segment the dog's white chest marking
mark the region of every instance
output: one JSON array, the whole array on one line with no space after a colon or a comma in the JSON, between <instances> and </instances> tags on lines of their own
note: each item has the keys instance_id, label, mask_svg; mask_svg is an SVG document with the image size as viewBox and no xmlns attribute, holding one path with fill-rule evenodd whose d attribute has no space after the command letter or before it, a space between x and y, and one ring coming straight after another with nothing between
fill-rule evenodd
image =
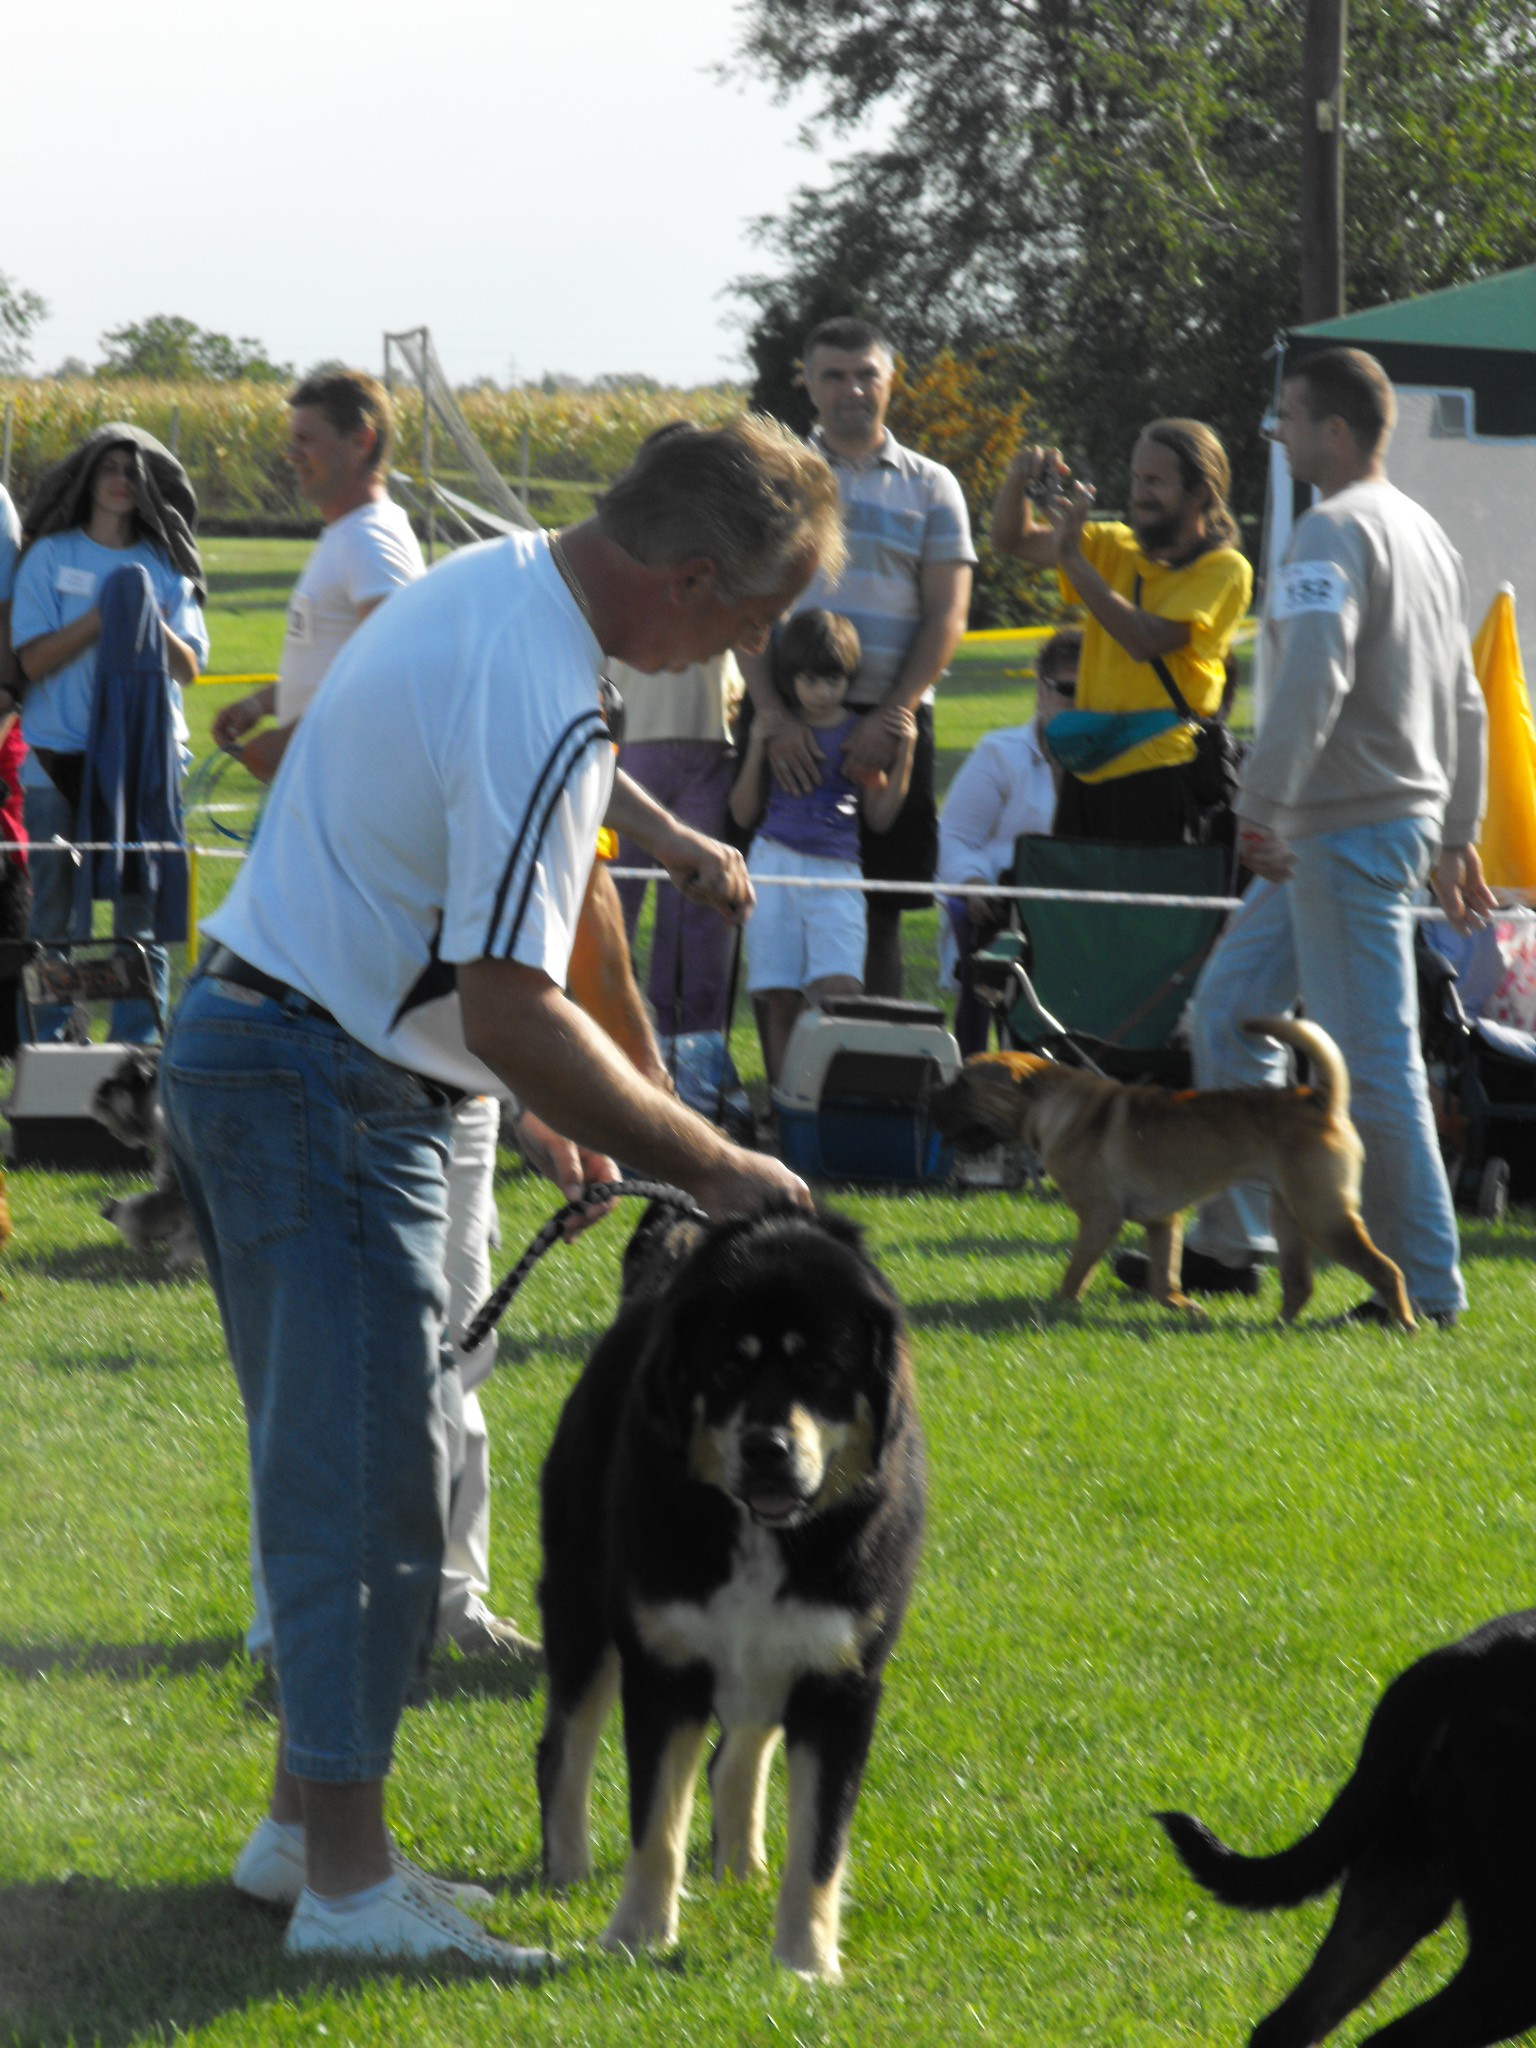
<instances>
[{"instance_id":1,"label":"dog's white chest marking","mask_svg":"<svg viewBox=\"0 0 1536 2048\"><path fill-rule=\"evenodd\" d=\"M706 1662L715 1674L714 1708L722 1726L777 1724L793 1683L809 1672L833 1674L857 1670L867 1622L852 1610L781 1597L785 1570L773 1534L747 1521L737 1541L731 1577L705 1602L665 1602L636 1608L635 1621L640 1637L652 1654L670 1665Z\"/></svg>"}]
</instances>

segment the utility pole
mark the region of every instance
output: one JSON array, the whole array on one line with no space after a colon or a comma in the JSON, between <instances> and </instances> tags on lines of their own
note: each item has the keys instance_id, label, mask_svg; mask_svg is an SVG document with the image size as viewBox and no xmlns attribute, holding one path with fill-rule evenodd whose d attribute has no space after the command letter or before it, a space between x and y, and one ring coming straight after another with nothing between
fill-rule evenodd
<instances>
[{"instance_id":1,"label":"utility pole","mask_svg":"<svg viewBox=\"0 0 1536 2048\"><path fill-rule=\"evenodd\" d=\"M1307 0L1302 65L1303 109L1300 178L1301 283L1301 321L1305 324L1341 316L1345 310L1343 223L1344 68L1347 0Z\"/></svg>"}]
</instances>

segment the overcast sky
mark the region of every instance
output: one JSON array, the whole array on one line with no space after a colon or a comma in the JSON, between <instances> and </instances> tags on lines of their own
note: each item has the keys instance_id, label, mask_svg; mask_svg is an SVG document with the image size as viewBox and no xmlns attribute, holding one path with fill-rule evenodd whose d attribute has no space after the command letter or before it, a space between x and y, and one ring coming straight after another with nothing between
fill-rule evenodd
<instances>
[{"instance_id":1,"label":"overcast sky","mask_svg":"<svg viewBox=\"0 0 1536 2048\"><path fill-rule=\"evenodd\" d=\"M737 28L732 0L6 0L0 17L0 272L43 295L52 310L33 347L34 368L99 358L102 331L156 313L184 315L207 329L260 339L274 357L303 367L325 357L378 366L383 330L427 324L451 379L638 371L684 386L740 373L743 359L725 286L764 262L745 226L827 168L795 143L806 102L776 107L761 82L718 84L710 69L730 53Z\"/></svg>"}]
</instances>

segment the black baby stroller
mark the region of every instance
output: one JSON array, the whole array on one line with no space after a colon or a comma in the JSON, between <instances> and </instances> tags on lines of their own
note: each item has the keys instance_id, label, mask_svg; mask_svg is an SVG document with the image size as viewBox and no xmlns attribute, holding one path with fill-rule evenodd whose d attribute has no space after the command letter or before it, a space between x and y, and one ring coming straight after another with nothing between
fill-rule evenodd
<instances>
[{"instance_id":1,"label":"black baby stroller","mask_svg":"<svg viewBox=\"0 0 1536 2048\"><path fill-rule=\"evenodd\" d=\"M1422 923L1415 936L1423 1045L1448 1177L1457 1204L1488 1220L1502 1216L1509 1201L1536 1201L1536 1032L1517 1020L1536 1018L1536 919L1500 919L1463 938L1442 922Z\"/></svg>"}]
</instances>

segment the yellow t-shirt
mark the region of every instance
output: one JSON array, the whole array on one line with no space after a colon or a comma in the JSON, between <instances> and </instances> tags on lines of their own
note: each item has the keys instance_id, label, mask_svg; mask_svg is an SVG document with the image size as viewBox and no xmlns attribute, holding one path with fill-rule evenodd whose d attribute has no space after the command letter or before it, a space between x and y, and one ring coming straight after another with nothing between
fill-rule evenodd
<instances>
[{"instance_id":1,"label":"yellow t-shirt","mask_svg":"<svg viewBox=\"0 0 1536 2048\"><path fill-rule=\"evenodd\" d=\"M1084 557L1118 595L1134 603L1136 576L1142 576L1141 608L1166 619L1188 622L1189 641L1163 658L1193 713L1206 718L1217 713L1225 684L1225 658L1251 598L1252 571L1245 557L1234 548L1217 548L1178 568L1152 561L1142 553L1129 526L1115 522L1095 522L1084 527L1081 544ZM1076 705L1080 709L1107 712L1172 709L1172 702L1150 663L1135 661L1091 615L1085 618ZM1084 782L1097 783L1156 768L1178 765L1194 757L1194 737L1182 723L1115 758L1110 764L1080 776ZM1058 579L1069 602L1082 602L1064 571Z\"/></svg>"}]
</instances>

